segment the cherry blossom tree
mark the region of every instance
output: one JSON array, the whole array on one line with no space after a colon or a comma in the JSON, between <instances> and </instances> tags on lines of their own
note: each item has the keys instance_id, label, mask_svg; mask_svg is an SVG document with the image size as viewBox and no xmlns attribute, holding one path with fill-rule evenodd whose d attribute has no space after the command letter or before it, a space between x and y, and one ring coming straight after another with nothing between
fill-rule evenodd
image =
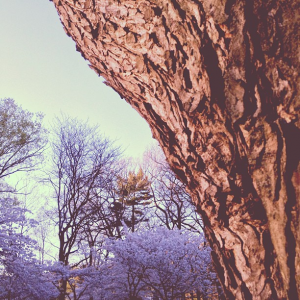
<instances>
[{"instance_id":1,"label":"cherry blossom tree","mask_svg":"<svg viewBox=\"0 0 300 300\"><path fill-rule=\"evenodd\" d=\"M152 296L156 295L162 299L177 299L190 292L197 291L204 297L216 293L216 287L211 283L216 281L216 275L211 269L210 250L201 236L177 230L169 230L163 227L159 227L151 231L139 231L132 233L127 232L124 240L111 241L107 248L111 254L106 262L101 266L97 281L98 283L95 287L97 295L101 294L106 299L141 299L140 297Z\"/></svg>"},{"instance_id":2,"label":"cherry blossom tree","mask_svg":"<svg viewBox=\"0 0 300 300\"><path fill-rule=\"evenodd\" d=\"M54 287L51 283L51 274L45 265L40 265L35 257L34 253L36 242L24 234L26 228L34 226L34 221L26 218L25 214L26 210L19 207L16 198L6 197L1 194L0 205L0 299L49 299L57 294Z\"/></svg>"}]
</instances>

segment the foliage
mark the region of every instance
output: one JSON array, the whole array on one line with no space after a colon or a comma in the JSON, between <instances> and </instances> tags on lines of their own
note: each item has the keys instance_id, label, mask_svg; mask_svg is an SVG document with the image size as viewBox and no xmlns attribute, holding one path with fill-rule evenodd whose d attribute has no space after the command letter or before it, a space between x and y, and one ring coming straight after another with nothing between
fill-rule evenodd
<instances>
[{"instance_id":1,"label":"foliage","mask_svg":"<svg viewBox=\"0 0 300 300\"><path fill-rule=\"evenodd\" d=\"M41 158L47 142L46 135L46 131L42 126L43 115L40 113L34 114L23 109L15 103L13 99L0 99L0 179L17 172L22 171L28 171L34 169L37 165Z\"/></svg>"},{"instance_id":2,"label":"foliage","mask_svg":"<svg viewBox=\"0 0 300 300\"><path fill-rule=\"evenodd\" d=\"M0 299L49 299L57 294L50 280L50 274L45 266L39 265L33 253L36 242L24 234L25 229L33 225L35 221L25 218L25 210L19 207L16 199L2 197L0 200L0 283Z\"/></svg>"},{"instance_id":3,"label":"foliage","mask_svg":"<svg viewBox=\"0 0 300 300\"><path fill-rule=\"evenodd\" d=\"M210 250L205 244L202 235L201 222L193 216L195 211L185 190L185 186L179 182L164 160L151 159L155 162L145 172L141 167L138 172L132 171L120 161L120 150L99 134L99 128L90 126L78 120L64 117L57 119L51 136L52 162L51 170L47 171L47 182L50 184L54 201L51 217L58 229L58 263L45 265L46 239L49 229L49 220L44 219L49 212L43 214L40 226L35 228L36 222L26 217L27 210L21 208L17 199L11 196L12 189L2 180L0 187L0 299L54 299L93 299L141 299L149 296L164 299L178 299L186 293L196 292L204 298L215 293L216 276L211 267ZM41 127L42 116L32 114L23 110L10 99L1 100L0 125L0 138L3 143L0 147L0 179L16 172L34 170L42 156L46 141L45 136L46 131ZM38 243L27 236L29 228L39 238ZM35 256L35 252L40 254L40 263ZM154 223L164 227L158 228Z\"/></svg>"},{"instance_id":4,"label":"foliage","mask_svg":"<svg viewBox=\"0 0 300 300\"><path fill-rule=\"evenodd\" d=\"M151 183L146 176L141 167L136 175L134 171L129 171L126 177L119 176L117 184L118 184L118 188L117 193L119 197L118 201L122 203L122 208L124 208L125 212L123 215L123 221L131 230L133 233L136 229L136 226L141 223L148 221L146 217L145 210L145 206L146 206L152 203L149 200L153 197L151 191Z\"/></svg>"},{"instance_id":5,"label":"foliage","mask_svg":"<svg viewBox=\"0 0 300 300\"><path fill-rule=\"evenodd\" d=\"M215 289L211 285L212 281L215 280L215 274L211 272L210 257L210 250L199 236L191 233L185 233L179 230L170 230L160 227L151 231L127 232L125 240L111 241L107 248L111 254L105 263L101 266L97 280L98 284L94 293L102 295L103 299L136 299L143 297L154 295L158 296L162 299L175 299L179 298L184 294L199 289L202 295L206 297L210 294L215 293Z\"/></svg>"}]
</instances>

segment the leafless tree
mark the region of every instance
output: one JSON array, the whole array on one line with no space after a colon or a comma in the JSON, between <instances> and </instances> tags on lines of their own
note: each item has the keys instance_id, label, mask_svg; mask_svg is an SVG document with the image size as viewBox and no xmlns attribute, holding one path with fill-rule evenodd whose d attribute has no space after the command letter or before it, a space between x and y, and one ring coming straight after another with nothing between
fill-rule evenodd
<instances>
[{"instance_id":1,"label":"leafless tree","mask_svg":"<svg viewBox=\"0 0 300 300\"><path fill-rule=\"evenodd\" d=\"M171 230L175 228L189 230L203 234L203 224L200 215L196 212L196 207L192 201L191 197L187 191L185 184L180 181L172 170L167 162L161 149L157 146L152 146L144 155L144 167L149 175L153 197L154 211L155 218L159 220L154 223L158 224L158 223L162 224Z\"/></svg>"},{"instance_id":2,"label":"leafless tree","mask_svg":"<svg viewBox=\"0 0 300 300\"><path fill-rule=\"evenodd\" d=\"M78 120L64 117L57 118L53 127L53 137L51 141L52 155L52 167L47 178L53 189L53 196L56 203L56 222L58 230L59 244L59 261L65 265L69 265L70 261L70 256L74 253L78 253L80 246L79 240L88 225L94 225L94 202L104 194L106 198L106 187L115 175L115 164L119 158L120 152L110 141L100 136L98 126L92 127ZM63 299L66 292L66 281L63 280L61 288L61 299Z\"/></svg>"}]
</instances>

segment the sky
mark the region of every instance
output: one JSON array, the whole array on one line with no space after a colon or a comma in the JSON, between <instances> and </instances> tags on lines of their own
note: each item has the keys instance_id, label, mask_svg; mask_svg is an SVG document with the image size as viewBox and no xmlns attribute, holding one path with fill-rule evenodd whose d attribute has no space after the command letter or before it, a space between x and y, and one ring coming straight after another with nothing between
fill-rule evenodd
<instances>
[{"instance_id":1,"label":"sky","mask_svg":"<svg viewBox=\"0 0 300 300\"><path fill-rule=\"evenodd\" d=\"M44 112L46 126L51 123L54 117L63 113L72 117L77 117L84 120L89 119L90 125L99 124L101 132L107 137L116 141L116 145L123 147L125 156L141 158L144 151L153 141L151 132L147 123L132 107L113 90L103 83L104 79L100 77L88 67L88 62L84 60L76 50L74 41L65 34L57 13L52 2L48 0L0 0L0 98L12 98L25 109L34 112Z\"/></svg>"}]
</instances>

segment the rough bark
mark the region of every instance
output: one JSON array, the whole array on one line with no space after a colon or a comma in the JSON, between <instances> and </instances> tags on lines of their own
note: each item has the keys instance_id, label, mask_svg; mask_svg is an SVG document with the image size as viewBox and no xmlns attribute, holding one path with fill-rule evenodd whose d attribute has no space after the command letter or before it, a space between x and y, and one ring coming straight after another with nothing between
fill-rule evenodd
<instances>
[{"instance_id":1,"label":"rough bark","mask_svg":"<svg viewBox=\"0 0 300 300\"><path fill-rule=\"evenodd\" d=\"M206 235L213 249L212 256L228 299L298 299L300 286L300 227L299 223L300 179L299 157L300 153L299 86L299 13L299 0L146 0L53 0L66 31L76 42L77 48L90 63L91 67L147 120L154 136L160 143L172 168L182 181L186 183L204 221Z\"/></svg>"}]
</instances>

